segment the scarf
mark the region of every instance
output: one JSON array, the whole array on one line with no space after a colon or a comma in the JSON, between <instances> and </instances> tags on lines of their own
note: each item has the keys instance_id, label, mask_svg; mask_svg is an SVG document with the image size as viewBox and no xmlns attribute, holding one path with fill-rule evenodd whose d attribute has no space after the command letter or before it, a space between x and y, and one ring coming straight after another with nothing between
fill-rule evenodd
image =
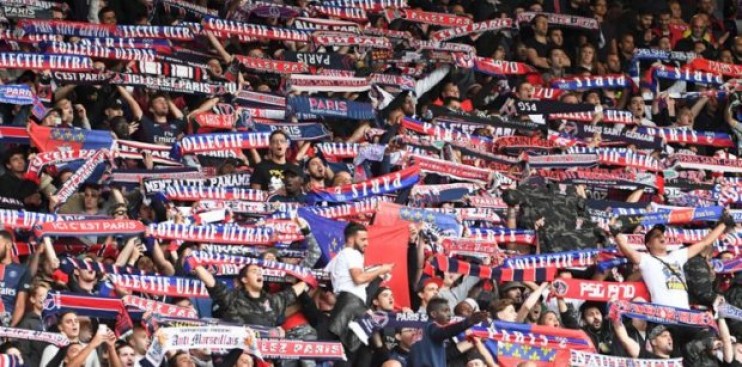
<instances>
[{"instance_id":1,"label":"scarf","mask_svg":"<svg viewBox=\"0 0 742 367\"><path fill-rule=\"evenodd\" d=\"M603 123L609 123L629 125L635 124L632 112L621 110L603 110L599 121ZM565 120L585 122L592 122L597 114L593 112L581 112L577 113L559 113L551 114L547 117L551 120Z\"/></svg>"},{"instance_id":2,"label":"scarf","mask_svg":"<svg viewBox=\"0 0 742 367\"><path fill-rule=\"evenodd\" d=\"M698 155L680 154L674 154L669 158L674 162L674 166L683 169L696 169L714 172L727 172L742 173L742 160L736 159L726 159L702 156Z\"/></svg>"},{"instance_id":3,"label":"scarf","mask_svg":"<svg viewBox=\"0 0 742 367\"><path fill-rule=\"evenodd\" d=\"M182 307L140 297L131 295L127 295L122 298L123 303L127 308L145 312L150 312L155 315L167 317L174 317L190 319L198 319L198 314L194 309L186 307Z\"/></svg>"},{"instance_id":4,"label":"scarf","mask_svg":"<svg viewBox=\"0 0 742 367\"><path fill-rule=\"evenodd\" d=\"M399 8L405 8L408 6L406 0L329 0L322 3L328 6L354 7L373 12L379 12L388 7Z\"/></svg>"},{"instance_id":5,"label":"scarf","mask_svg":"<svg viewBox=\"0 0 742 367\"><path fill-rule=\"evenodd\" d=\"M287 28L245 23L210 17L205 19L202 24L205 31L215 31L222 34L237 35L266 39L283 41L306 42L310 41L310 32Z\"/></svg>"},{"instance_id":6,"label":"scarf","mask_svg":"<svg viewBox=\"0 0 742 367\"><path fill-rule=\"evenodd\" d=\"M701 72L702 71L695 71L688 68L677 68L666 66L659 67L654 67L652 75L656 78L697 83L720 85L725 83L722 76L717 74Z\"/></svg>"},{"instance_id":7,"label":"scarf","mask_svg":"<svg viewBox=\"0 0 742 367\"><path fill-rule=\"evenodd\" d=\"M631 86L631 80L623 74L608 74L606 75L598 76L580 77L560 78L551 80L551 87L563 90L568 90L572 91L576 90L593 89L623 89Z\"/></svg>"},{"instance_id":8,"label":"scarf","mask_svg":"<svg viewBox=\"0 0 742 367\"><path fill-rule=\"evenodd\" d=\"M467 24L457 27L444 29L434 32L430 35L430 39L436 41L441 42L471 34L476 34L491 31L498 31L512 28L514 22L509 18L497 18L491 20Z\"/></svg>"},{"instance_id":9,"label":"scarf","mask_svg":"<svg viewBox=\"0 0 742 367\"><path fill-rule=\"evenodd\" d=\"M305 73L309 72L308 66L304 64L296 62L273 60L239 55L235 55L236 59L246 68L259 71L280 74L284 74Z\"/></svg>"},{"instance_id":10,"label":"scarf","mask_svg":"<svg viewBox=\"0 0 742 367\"><path fill-rule=\"evenodd\" d=\"M51 344L61 348L69 344L69 339L61 333L55 333L14 328L0 327L0 337L24 340L37 341Z\"/></svg>"},{"instance_id":11,"label":"scarf","mask_svg":"<svg viewBox=\"0 0 742 367\"><path fill-rule=\"evenodd\" d=\"M563 92L558 89L538 87L534 87L533 92L533 98L539 100L558 100L560 96Z\"/></svg>"},{"instance_id":12,"label":"scarf","mask_svg":"<svg viewBox=\"0 0 742 367\"><path fill-rule=\"evenodd\" d=\"M332 76L312 75L292 74L287 81L289 90L297 92L308 92L312 93L319 92L364 92L370 90L371 86L366 78L349 77L345 78Z\"/></svg>"},{"instance_id":13,"label":"scarf","mask_svg":"<svg viewBox=\"0 0 742 367\"><path fill-rule=\"evenodd\" d=\"M384 10L385 19L390 23L397 19L403 19L412 22L445 27L455 27L466 26L472 24L472 20L467 17L458 16L450 14L430 12L408 9L390 9L385 11Z\"/></svg>"},{"instance_id":14,"label":"scarf","mask_svg":"<svg viewBox=\"0 0 742 367\"><path fill-rule=\"evenodd\" d=\"M592 353L576 350L571 350L571 357L569 363L571 367L644 367L683 367L683 358L665 359L642 359L621 357L617 357Z\"/></svg>"},{"instance_id":15,"label":"scarf","mask_svg":"<svg viewBox=\"0 0 742 367\"><path fill-rule=\"evenodd\" d=\"M515 102L515 106L516 110L519 115L539 115L555 113L587 112L592 112L596 110L596 106L588 103L574 104L552 101L524 101L520 100Z\"/></svg>"},{"instance_id":16,"label":"scarf","mask_svg":"<svg viewBox=\"0 0 742 367\"><path fill-rule=\"evenodd\" d=\"M350 70L354 68L354 62L349 56L333 53L323 53L301 52L286 51L283 55L286 61L298 62L311 67L322 68L328 68L337 70L341 69L346 70Z\"/></svg>"},{"instance_id":17,"label":"scarf","mask_svg":"<svg viewBox=\"0 0 742 367\"><path fill-rule=\"evenodd\" d=\"M302 9L298 7L270 3L268 2L257 1L250 4L245 7L249 14L265 18L273 18L288 19L297 17L301 13Z\"/></svg>"},{"instance_id":18,"label":"scarf","mask_svg":"<svg viewBox=\"0 0 742 367\"><path fill-rule=\"evenodd\" d=\"M71 257L66 257L60 260L60 269L67 274L71 274L75 270L86 270L95 272L101 274L134 274L145 275L144 272L137 269L131 266L121 267L116 266L99 262L92 262L88 260L82 260Z\"/></svg>"},{"instance_id":19,"label":"scarf","mask_svg":"<svg viewBox=\"0 0 742 367\"><path fill-rule=\"evenodd\" d=\"M168 187L198 186L207 187L245 187L249 185L251 175L246 173L234 173L232 174L202 178L167 178L151 177L142 179L142 188L145 195L152 195L158 192L166 191Z\"/></svg>"},{"instance_id":20,"label":"scarf","mask_svg":"<svg viewBox=\"0 0 742 367\"><path fill-rule=\"evenodd\" d=\"M598 157L593 154L570 154L548 155L530 155L526 154L523 159L528 163L530 168L541 168L562 169L566 169L574 167L595 167L598 163Z\"/></svg>"},{"instance_id":21,"label":"scarf","mask_svg":"<svg viewBox=\"0 0 742 367\"><path fill-rule=\"evenodd\" d=\"M577 299L589 301L608 302L614 297L620 301L629 301L636 297L641 297L650 301L650 296L648 291L644 282L625 282L621 283L615 282L585 280L581 279L556 279L553 283L554 293L559 297L571 299Z\"/></svg>"},{"instance_id":22,"label":"scarf","mask_svg":"<svg viewBox=\"0 0 742 367\"><path fill-rule=\"evenodd\" d=\"M182 240L196 242L203 242L238 245L269 245L274 242L273 237L274 235L272 230L265 228L230 226L216 226L210 225L202 226L165 223L148 226L148 235L159 240Z\"/></svg>"},{"instance_id":23,"label":"scarf","mask_svg":"<svg viewBox=\"0 0 742 367\"><path fill-rule=\"evenodd\" d=\"M494 146L492 141L488 138L475 136L453 129L447 129L443 127L428 123L417 121L406 117L402 119L401 127L420 134L434 137L435 139L455 143L459 146L460 145L477 151L481 149L487 150L491 150Z\"/></svg>"},{"instance_id":24,"label":"scarf","mask_svg":"<svg viewBox=\"0 0 742 367\"><path fill-rule=\"evenodd\" d=\"M644 49L638 48L634 50L632 61L641 60L648 60L671 61L676 61L684 63L692 60L696 58L695 53L691 52L667 51L656 49Z\"/></svg>"},{"instance_id":25,"label":"scarf","mask_svg":"<svg viewBox=\"0 0 742 367\"><path fill-rule=\"evenodd\" d=\"M390 41L386 38L381 37L363 36L343 33L329 32L315 32L312 36L313 45L331 47L350 46L378 49L390 49L392 46Z\"/></svg>"},{"instance_id":26,"label":"scarf","mask_svg":"<svg viewBox=\"0 0 742 367\"><path fill-rule=\"evenodd\" d=\"M414 313L410 312L402 313L395 313L380 311L376 311L371 313L365 313L350 322L348 326L364 344L368 345L368 341L372 334L386 328L396 330L403 328L408 328L423 329L429 321L427 314L423 313Z\"/></svg>"},{"instance_id":27,"label":"scarf","mask_svg":"<svg viewBox=\"0 0 742 367\"><path fill-rule=\"evenodd\" d=\"M539 176L562 183L581 184L598 187L616 188L630 190L635 190L640 187L648 188L654 191L662 192L664 184L660 175L653 175L645 172L636 174L631 172L622 171L606 172L598 171L594 170L566 171L546 171L542 170L536 173Z\"/></svg>"},{"instance_id":28,"label":"scarf","mask_svg":"<svg viewBox=\"0 0 742 367\"><path fill-rule=\"evenodd\" d=\"M494 257L500 255L501 253L497 245L497 243L467 238L444 237L441 242L441 246L443 249L445 254L449 256L460 255L468 255L472 254L478 256L484 255Z\"/></svg>"},{"instance_id":29,"label":"scarf","mask_svg":"<svg viewBox=\"0 0 742 367\"><path fill-rule=\"evenodd\" d=\"M104 236L107 235L138 235L147 231L143 223L138 220L127 220L101 219L98 220L60 221L56 221L43 223L35 228L34 232L37 237L53 236L72 237L92 235Z\"/></svg>"},{"instance_id":30,"label":"scarf","mask_svg":"<svg viewBox=\"0 0 742 367\"><path fill-rule=\"evenodd\" d=\"M131 330L133 324L129 315L120 299L96 296L78 294L55 292L49 292L44 303L44 310L42 314L45 318L51 316L55 316L67 311L73 311L80 316L86 316L94 318L111 319L116 320L116 327L115 331L118 337L124 335Z\"/></svg>"},{"instance_id":31,"label":"scarf","mask_svg":"<svg viewBox=\"0 0 742 367\"><path fill-rule=\"evenodd\" d=\"M155 51L151 49L108 48L92 45L86 45L62 42L51 42L42 46L46 53L51 53L72 55L87 56L91 58L124 61L155 61Z\"/></svg>"},{"instance_id":32,"label":"scarf","mask_svg":"<svg viewBox=\"0 0 742 367\"><path fill-rule=\"evenodd\" d=\"M186 136L173 146L171 153L172 156L178 159L185 155L202 153L216 150L235 149L259 149L269 147L269 133L216 133L214 134L199 134Z\"/></svg>"},{"instance_id":33,"label":"scarf","mask_svg":"<svg viewBox=\"0 0 742 367\"><path fill-rule=\"evenodd\" d=\"M343 7L320 5L315 5L311 7L312 14L323 16L330 18L335 18L347 20L361 24L364 24L368 22L368 17L364 9L357 8Z\"/></svg>"},{"instance_id":34,"label":"scarf","mask_svg":"<svg viewBox=\"0 0 742 367\"><path fill-rule=\"evenodd\" d=\"M161 328L157 331L157 336L153 341L152 345L144 359L149 359L154 355L153 350L157 350L157 352L163 354L167 351L184 349L188 348L205 349L245 349L248 353L257 357L262 360L263 357L260 352L254 332L248 328L243 326L217 326L212 325L201 327Z\"/></svg>"},{"instance_id":35,"label":"scarf","mask_svg":"<svg viewBox=\"0 0 742 367\"><path fill-rule=\"evenodd\" d=\"M179 41L192 41L195 35L188 26L181 26L118 25L118 26L58 20L37 20L25 19L18 22L18 27L22 28L25 33L36 34L35 33L82 37L110 37L133 38L146 38L167 39Z\"/></svg>"},{"instance_id":36,"label":"scarf","mask_svg":"<svg viewBox=\"0 0 742 367\"><path fill-rule=\"evenodd\" d=\"M576 251L562 252L535 255L520 256L509 258L504 260L502 266L508 268L521 269L554 268L554 269L569 268L582 268L591 266L596 263L595 258L602 251L598 250L580 250Z\"/></svg>"},{"instance_id":37,"label":"scarf","mask_svg":"<svg viewBox=\"0 0 742 367\"><path fill-rule=\"evenodd\" d=\"M176 9L179 13L189 15L195 18L200 19L208 17L216 17L218 12L216 10L195 4L182 0L159 0L158 2L164 11L170 15Z\"/></svg>"},{"instance_id":38,"label":"scarf","mask_svg":"<svg viewBox=\"0 0 742 367\"><path fill-rule=\"evenodd\" d=\"M301 30L314 31L321 31L344 32L357 34L361 33L359 25L357 23L346 21L316 18L297 17L292 24L294 28Z\"/></svg>"},{"instance_id":39,"label":"scarf","mask_svg":"<svg viewBox=\"0 0 742 367\"><path fill-rule=\"evenodd\" d=\"M339 99L332 99L302 96L293 96L288 98L288 104L293 112L303 113L329 117L335 117L356 120L371 120L375 118L375 113L372 104Z\"/></svg>"},{"instance_id":40,"label":"scarf","mask_svg":"<svg viewBox=\"0 0 742 367\"><path fill-rule=\"evenodd\" d=\"M605 126L597 125L591 125L575 123L566 123L563 131L572 136L576 136L582 138L592 138L596 133L600 135L602 139L613 141L619 141L628 144L635 145L640 148L653 149L659 149L663 147L662 137L652 133L644 128L639 128L635 131L621 130Z\"/></svg>"},{"instance_id":41,"label":"scarf","mask_svg":"<svg viewBox=\"0 0 742 367\"><path fill-rule=\"evenodd\" d=\"M545 348L568 350L575 350L594 351L595 349L589 336L582 330L575 330L545 326L520 323L513 323L501 321L493 321L490 325L482 324L472 326L467 334L485 339L499 342L525 344L526 346L530 346L534 349ZM461 334L457 339L462 339Z\"/></svg>"},{"instance_id":42,"label":"scarf","mask_svg":"<svg viewBox=\"0 0 742 367\"><path fill-rule=\"evenodd\" d=\"M212 254L196 251L184 261L184 270L189 273L194 268L199 265L206 267L214 265L234 265L239 268L251 265L256 265L262 268L280 271L285 276L287 274L305 282L315 289L319 283L313 270L302 266L271 261L262 260L250 257L242 257L230 255L216 254Z\"/></svg>"},{"instance_id":43,"label":"scarf","mask_svg":"<svg viewBox=\"0 0 742 367\"><path fill-rule=\"evenodd\" d=\"M133 292L153 295L179 297L209 298L209 295L204 284L200 280L189 278L162 276L122 275L116 274L110 274L109 279L114 286L128 292ZM119 299L115 301L121 302Z\"/></svg>"},{"instance_id":44,"label":"scarf","mask_svg":"<svg viewBox=\"0 0 742 367\"><path fill-rule=\"evenodd\" d=\"M92 158L97 154L97 150L84 149L82 150L75 150L71 151L67 150L56 150L37 154L29 161L27 171L24 176L24 179L30 180L39 183L39 178L42 168L47 165L55 165L77 160L88 160Z\"/></svg>"},{"instance_id":45,"label":"scarf","mask_svg":"<svg viewBox=\"0 0 742 367\"><path fill-rule=\"evenodd\" d=\"M72 55L37 54L25 53L16 53L0 52L0 68L5 69L15 69L41 71L47 70L66 71L93 71L93 66L92 61L89 57Z\"/></svg>"},{"instance_id":46,"label":"scarf","mask_svg":"<svg viewBox=\"0 0 742 367\"><path fill-rule=\"evenodd\" d=\"M599 24L596 19L592 18L576 16L565 14L546 13L526 12L518 13L517 22L518 24L530 22L537 15L545 15L549 24L587 30L599 30L600 28Z\"/></svg>"},{"instance_id":47,"label":"scarf","mask_svg":"<svg viewBox=\"0 0 742 367\"><path fill-rule=\"evenodd\" d=\"M498 243L506 243L510 242L514 243L523 244L535 245L537 240L536 232L532 230L522 229L514 229L499 227L495 228L468 228L469 234L468 238L484 239L488 241L495 241Z\"/></svg>"},{"instance_id":48,"label":"scarf","mask_svg":"<svg viewBox=\"0 0 742 367\"><path fill-rule=\"evenodd\" d=\"M658 160L648 155L637 153L633 151L621 148L599 148L573 147L568 150L568 154L584 154L593 153L598 155L598 160L601 165L630 167L643 170L656 172L661 170L660 163Z\"/></svg>"},{"instance_id":49,"label":"scarf","mask_svg":"<svg viewBox=\"0 0 742 367\"><path fill-rule=\"evenodd\" d=\"M230 114L220 114L214 113L202 112L193 116L193 120L200 127L199 132L210 132L214 130L230 130L234 128L236 120L234 115Z\"/></svg>"},{"instance_id":50,"label":"scarf","mask_svg":"<svg viewBox=\"0 0 742 367\"><path fill-rule=\"evenodd\" d=\"M484 185L489 183L491 175L491 171L487 169L478 168L467 165L446 161L448 160L437 159L414 154L408 156L414 164L418 165L422 172L440 175L458 180L468 181L482 184Z\"/></svg>"},{"instance_id":51,"label":"scarf","mask_svg":"<svg viewBox=\"0 0 742 367\"><path fill-rule=\"evenodd\" d=\"M264 191L240 188L220 187L194 186L185 186L183 187L174 185L166 188L165 191L160 193L160 197L170 201L178 201L195 202L203 199L212 200L241 200L262 202L267 200L268 194Z\"/></svg>"},{"instance_id":52,"label":"scarf","mask_svg":"<svg viewBox=\"0 0 742 367\"><path fill-rule=\"evenodd\" d=\"M440 42L425 40L410 39L408 42L411 48L415 49L419 52L427 50L450 53L464 53L470 55L475 55L475 50L473 46L466 44L444 42Z\"/></svg>"},{"instance_id":53,"label":"scarf","mask_svg":"<svg viewBox=\"0 0 742 367\"><path fill-rule=\"evenodd\" d=\"M487 195L478 195L476 196L471 196L468 198L471 206L478 208L488 208L501 209L505 209L509 206L500 198Z\"/></svg>"},{"instance_id":54,"label":"scarf","mask_svg":"<svg viewBox=\"0 0 742 367\"><path fill-rule=\"evenodd\" d=\"M494 224L498 224L502 222L499 214L495 210L488 208L431 208L428 210L449 214L454 215L464 221L479 221L488 222ZM470 190L466 187L460 187L468 191Z\"/></svg>"},{"instance_id":55,"label":"scarf","mask_svg":"<svg viewBox=\"0 0 742 367\"><path fill-rule=\"evenodd\" d=\"M431 274L433 269L445 272L460 274L487 279L494 279L500 282L509 281L528 281L541 282L553 280L556 274L556 269L513 269L501 267L492 267L461 261L442 254L437 254L432 257L426 265L426 273Z\"/></svg>"},{"instance_id":56,"label":"scarf","mask_svg":"<svg viewBox=\"0 0 742 367\"><path fill-rule=\"evenodd\" d=\"M317 123L288 123L282 122L280 123L254 123L253 127L255 131L267 133L269 134L276 130L280 129L287 133L291 141L312 141L321 140L330 137L330 133L323 124Z\"/></svg>"},{"instance_id":57,"label":"scarf","mask_svg":"<svg viewBox=\"0 0 742 367\"><path fill-rule=\"evenodd\" d=\"M18 105L24 105L33 104L36 98L28 85L22 84L15 84L13 85L0 85L0 103Z\"/></svg>"},{"instance_id":58,"label":"scarf","mask_svg":"<svg viewBox=\"0 0 742 367\"><path fill-rule=\"evenodd\" d=\"M723 206L715 206L713 207L685 208L672 209L665 211L635 216L620 216L617 221L622 224L622 228L627 228L634 227L639 224L648 228L657 224L664 224L681 225L699 221L717 221L722 216Z\"/></svg>"},{"instance_id":59,"label":"scarf","mask_svg":"<svg viewBox=\"0 0 742 367\"><path fill-rule=\"evenodd\" d=\"M329 188L315 189L309 192L307 196L310 201L317 202L341 202L350 201L367 198L372 196L388 194L417 184L420 178L420 167L416 166L412 166L392 173L370 179L366 181Z\"/></svg>"},{"instance_id":60,"label":"scarf","mask_svg":"<svg viewBox=\"0 0 742 367\"><path fill-rule=\"evenodd\" d=\"M362 215L372 214L377 212L377 206L381 203L389 203L392 199L386 196L371 196L371 197L361 200L349 203L326 207L307 207L303 209L323 217L331 219L352 218Z\"/></svg>"},{"instance_id":61,"label":"scarf","mask_svg":"<svg viewBox=\"0 0 742 367\"><path fill-rule=\"evenodd\" d=\"M730 274L742 271L742 259L735 259L727 261L722 262L721 260L713 259L712 264L715 273L720 274Z\"/></svg>"},{"instance_id":62,"label":"scarf","mask_svg":"<svg viewBox=\"0 0 742 367\"><path fill-rule=\"evenodd\" d=\"M716 132L705 131L701 132L685 128L657 128L641 127L637 129L637 133L651 135L657 137L664 138L667 143L682 143L694 145L711 146L718 148L730 148L735 146L729 134Z\"/></svg>"},{"instance_id":63,"label":"scarf","mask_svg":"<svg viewBox=\"0 0 742 367\"><path fill-rule=\"evenodd\" d=\"M721 317L728 318L740 321L742 321L742 309L734 306L728 303L721 304L718 309L718 312Z\"/></svg>"},{"instance_id":64,"label":"scarf","mask_svg":"<svg viewBox=\"0 0 742 367\"><path fill-rule=\"evenodd\" d=\"M688 68L695 70L714 74L718 74L729 77L742 77L742 66L738 65L725 63L706 59L699 57L690 61L687 65Z\"/></svg>"},{"instance_id":65,"label":"scarf","mask_svg":"<svg viewBox=\"0 0 742 367\"><path fill-rule=\"evenodd\" d=\"M456 65L461 67L473 69L475 71L494 76L523 75L532 74L538 71L528 64L517 62L496 60L489 58L485 58L476 56L472 58L465 54L454 54L454 60Z\"/></svg>"},{"instance_id":66,"label":"scarf","mask_svg":"<svg viewBox=\"0 0 742 367\"><path fill-rule=\"evenodd\" d=\"M107 149L100 149L81 166L63 185L55 194L58 200L57 206L60 206L68 200L74 193L78 192L79 186L89 178L94 172L98 165L104 162L109 156L111 152Z\"/></svg>"},{"instance_id":67,"label":"scarf","mask_svg":"<svg viewBox=\"0 0 742 367\"><path fill-rule=\"evenodd\" d=\"M708 314L707 312L688 310L667 306L660 306L647 303L640 303L624 301L610 302L608 318L613 320L625 316L634 319L645 320L649 322L668 325L682 325L704 327L710 327L718 331L718 327L712 315Z\"/></svg>"},{"instance_id":68,"label":"scarf","mask_svg":"<svg viewBox=\"0 0 742 367\"><path fill-rule=\"evenodd\" d=\"M149 75L145 75L125 73L118 73L112 82L114 84L120 85L145 87L162 91L203 95L213 96L214 95L221 95L235 92L237 87L235 83L219 82L202 82L185 79L166 77L157 77Z\"/></svg>"},{"instance_id":69,"label":"scarf","mask_svg":"<svg viewBox=\"0 0 742 367\"><path fill-rule=\"evenodd\" d=\"M258 257L268 249L263 247L219 245L215 244L202 244L200 250L200 251L213 254L220 254L242 256ZM277 249L277 256L280 258L290 258L301 259L307 257L307 252L300 250Z\"/></svg>"},{"instance_id":70,"label":"scarf","mask_svg":"<svg viewBox=\"0 0 742 367\"><path fill-rule=\"evenodd\" d=\"M127 70L128 73L153 75L177 78L190 79L200 81L204 81L208 79L208 74L204 69L184 64L179 64L167 62L145 61L139 61L128 65Z\"/></svg>"}]
</instances>

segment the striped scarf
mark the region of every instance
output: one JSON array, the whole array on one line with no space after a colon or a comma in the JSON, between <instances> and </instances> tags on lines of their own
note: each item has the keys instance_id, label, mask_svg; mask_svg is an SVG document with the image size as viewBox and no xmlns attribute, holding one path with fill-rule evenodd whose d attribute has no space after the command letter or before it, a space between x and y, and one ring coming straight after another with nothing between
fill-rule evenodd
<instances>
[{"instance_id":1,"label":"striped scarf","mask_svg":"<svg viewBox=\"0 0 742 367\"><path fill-rule=\"evenodd\" d=\"M148 235L159 240L181 240L197 242L218 243L236 245L271 245L275 240L274 231L268 228L254 227L224 226L219 226L209 225L201 226L165 223L153 224L148 227Z\"/></svg>"},{"instance_id":2,"label":"striped scarf","mask_svg":"<svg viewBox=\"0 0 742 367\"><path fill-rule=\"evenodd\" d=\"M667 306L660 306L647 303L640 303L624 301L618 301L609 303L609 313L608 318L614 320L625 316L634 319L644 320L655 323L670 325L683 325L703 327L710 327L718 331L718 327L712 315L705 312L688 310Z\"/></svg>"},{"instance_id":3,"label":"striped scarf","mask_svg":"<svg viewBox=\"0 0 742 367\"><path fill-rule=\"evenodd\" d=\"M514 269L502 267L492 267L461 261L442 254L437 254L431 258L425 267L425 272L430 275L434 274L434 270L445 272L460 274L487 279L494 279L500 282L509 281L526 281L541 282L553 280L556 274L556 269Z\"/></svg>"},{"instance_id":4,"label":"striped scarf","mask_svg":"<svg viewBox=\"0 0 742 367\"><path fill-rule=\"evenodd\" d=\"M213 265L234 265L240 268L251 265L256 265L262 268L278 270L303 281L313 287L317 287L318 283L315 272L311 269L296 265L270 261L261 260L249 257L242 257L230 255L218 254L213 254L197 251L187 258L184 267L185 271L189 272L196 266L200 265L206 267Z\"/></svg>"},{"instance_id":5,"label":"striped scarf","mask_svg":"<svg viewBox=\"0 0 742 367\"><path fill-rule=\"evenodd\" d=\"M434 32L430 35L430 39L436 41L441 42L464 36L466 35L480 33L490 31L497 31L510 29L513 25L513 22L511 18L498 18L490 20L458 26L453 28L447 28Z\"/></svg>"}]
</instances>

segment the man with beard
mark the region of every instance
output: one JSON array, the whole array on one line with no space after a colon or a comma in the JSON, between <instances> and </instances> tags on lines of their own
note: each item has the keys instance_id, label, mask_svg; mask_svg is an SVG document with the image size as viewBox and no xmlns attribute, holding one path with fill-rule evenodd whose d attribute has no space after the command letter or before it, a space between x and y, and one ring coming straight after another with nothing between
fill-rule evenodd
<instances>
[{"instance_id":1,"label":"man with beard","mask_svg":"<svg viewBox=\"0 0 742 367\"><path fill-rule=\"evenodd\" d=\"M308 181L306 187L307 190L310 191L314 189L321 189L325 188L325 181L326 177L327 169L324 162L321 157L316 156L309 159L306 164L306 169L308 177Z\"/></svg>"},{"instance_id":2,"label":"man with beard","mask_svg":"<svg viewBox=\"0 0 742 367\"><path fill-rule=\"evenodd\" d=\"M348 366L357 366L355 358L365 353L356 353L360 346L361 342L347 326L352 321L362 315L368 310L366 289L369 283L380 276L390 273L393 268L394 264L385 264L370 270L364 270L364 256L365 250L368 245L368 233L366 227L360 224L352 222L345 227L344 234L346 245L330 262L326 268L330 275L333 288L337 296L336 304L330 316L329 331L338 336L343 345L348 357Z\"/></svg>"},{"instance_id":3,"label":"man with beard","mask_svg":"<svg viewBox=\"0 0 742 367\"><path fill-rule=\"evenodd\" d=\"M281 130L276 130L269 135L269 156L267 160L262 161L256 166L250 182L251 188L257 190L266 190L274 192L284 187L283 178L284 180L284 172L290 167L297 167L289 162L288 164L286 155L289 145L289 138L287 134Z\"/></svg>"},{"instance_id":4,"label":"man with beard","mask_svg":"<svg viewBox=\"0 0 742 367\"><path fill-rule=\"evenodd\" d=\"M610 354L613 341L613 332L611 329L611 324L604 319L602 311L605 305L598 302L585 302L580 308L580 314L583 326L582 329L588 334L599 353L604 354ZM570 320L564 319L565 326L570 327L574 326Z\"/></svg>"}]
</instances>

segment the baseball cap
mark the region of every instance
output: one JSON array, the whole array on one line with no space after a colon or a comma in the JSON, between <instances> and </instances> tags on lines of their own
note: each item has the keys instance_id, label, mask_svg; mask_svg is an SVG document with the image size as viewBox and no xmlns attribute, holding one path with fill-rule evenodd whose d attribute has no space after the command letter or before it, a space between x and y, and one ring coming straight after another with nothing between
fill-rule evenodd
<instances>
[{"instance_id":1,"label":"baseball cap","mask_svg":"<svg viewBox=\"0 0 742 367\"><path fill-rule=\"evenodd\" d=\"M656 224L658 225L653 226L650 230L646 232L644 239L644 243L647 244L648 242L659 234L664 234L666 230L666 226L661 224Z\"/></svg>"},{"instance_id":2,"label":"baseball cap","mask_svg":"<svg viewBox=\"0 0 742 367\"><path fill-rule=\"evenodd\" d=\"M303 170L299 167L295 165L289 165L288 164L284 170L284 176L292 175L298 177L303 178L304 174Z\"/></svg>"},{"instance_id":3,"label":"baseball cap","mask_svg":"<svg viewBox=\"0 0 742 367\"><path fill-rule=\"evenodd\" d=\"M657 337L663 333L664 331L668 331L667 327L663 325L656 325L647 335L647 340L651 340Z\"/></svg>"}]
</instances>

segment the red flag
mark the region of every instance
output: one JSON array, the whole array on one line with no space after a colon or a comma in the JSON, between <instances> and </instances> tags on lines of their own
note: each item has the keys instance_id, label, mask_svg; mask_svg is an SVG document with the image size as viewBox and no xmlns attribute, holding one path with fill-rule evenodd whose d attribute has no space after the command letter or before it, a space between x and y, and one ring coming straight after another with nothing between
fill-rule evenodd
<instances>
[{"instance_id":1,"label":"red flag","mask_svg":"<svg viewBox=\"0 0 742 367\"><path fill-rule=\"evenodd\" d=\"M369 244L365 252L365 259L366 265L377 265L389 263L395 264L390 279L387 284L394 294L395 304L401 307L410 307L409 290L409 284L407 266L407 250L409 239L409 226L407 222L401 221L400 223L389 226L367 226L369 235Z\"/></svg>"}]
</instances>

